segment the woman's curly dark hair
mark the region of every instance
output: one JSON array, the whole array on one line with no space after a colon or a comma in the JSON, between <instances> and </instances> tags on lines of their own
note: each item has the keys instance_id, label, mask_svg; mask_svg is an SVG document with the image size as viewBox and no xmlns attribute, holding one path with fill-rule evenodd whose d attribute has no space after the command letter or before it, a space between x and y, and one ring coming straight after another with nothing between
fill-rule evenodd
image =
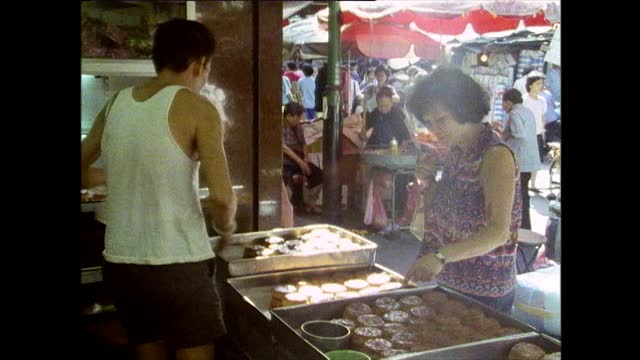
<instances>
[{"instance_id":1,"label":"woman's curly dark hair","mask_svg":"<svg viewBox=\"0 0 640 360\"><path fill-rule=\"evenodd\" d=\"M490 101L488 93L471 77L458 68L450 67L440 67L432 73L416 82L407 102L407 109L422 123L422 118L425 113L432 111L435 106L443 106L452 114L459 123L480 123L490 110Z\"/></svg>"}]
</instances>

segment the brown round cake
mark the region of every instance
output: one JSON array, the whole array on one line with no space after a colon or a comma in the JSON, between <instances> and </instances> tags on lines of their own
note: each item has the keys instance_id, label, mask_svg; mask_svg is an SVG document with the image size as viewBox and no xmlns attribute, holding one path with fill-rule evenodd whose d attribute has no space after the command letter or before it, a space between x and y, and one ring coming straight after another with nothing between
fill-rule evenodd
<instances>
[{"instance_id":1,"label":"brown round cake","mask_svg":"<svg viewBox=\"0 0 640 360\"><path fill-rule=\"evenodd\" d=\"M433 320L440 326L449 326L447 327L461 325L461 321L460 318L450 315L440 314L433 318Z\"/></svg>"},{"instance_id":2,"label":"brown round cake","mask_svg":"<svg viewBox=\"0 0 640 360\"><path fill-rule=\"evenodd\" d=\"M486 334L491 335L495 334L500 330L501 326L499 322L496 319L492 318L485 318L471 325L475 328Z\"/></svg>"},{"instance_id":3,"label":"brown round cake","mask_svg":"<svg viewBox=\"0 0 640 360\"><path fill-rule=\"evenodd\" d=\"M385 323L383 319L379 316L374 314L364 314L366 315L361 315L357 317L357 319L356 324L360 327L382 327Z\"/></svg>"},{"instance_id":4,"label":"brown round cake","mask_svg":"<svg viewBox=\"0 0 640 360\"><path fill-rule=\"evenodd\" d=\"M371 339L380 338L383 332L380 328L370 327L358 327L353 330L353 335L351 341L354 346L358 346L362 347L367 340Z\"/></svg>"},{"instance_id":5,"label":"brown round cake","mask_svg":"<svg viewBox=\"0 0 640 360\"><path fill-rule=\"evenodd\" d=\"M392 336L390 340L394 348L405 349L407 350L414 346L418 345L419 341L418 337L414 334L410 332L398 332Z\"/></svg>"},{"instance_id":6,"label":"brown round cake","mask_svg":"<svg viewBox=\"0 0 640 360\"><path fill-rule=\"evenodd\" d=\"M449 297L445 294L441 292L434 290L422 294L422 298L426 304L437 308L439 304L441 304L447 301Z\"/></svg>"},{"instance_id":7,"label":"brown round cake","mask_svg":"<svg viewBox=\"0 0 640 360\"><path fill-rule=\"evenodd\" d=\"M383 336L390 339L395 333L401 332L405 332L409 331L408 327L404 324L400 323L385 323L382 327L383 332Z\"/></svg>"},{"instance_id":8,"label":"brown round cake","mask_svg":"<svg viewBox=\"0 0 640 360\"><path fill-rule=\"evenodd\" d=\"M346 306L344 311L343 318L349 318L347 319L357 320L358 316L368 314L372 314L373 312L370 306L365 303L360 302L356 302L350 304Z\"/></svg>"},{"instance_id":9,"label":"brown round cake","mask_svg":"<svg viewBox=\"0 0 640 360\"><path fill-rule=\"evenodd\" d=\"M414 307L418 306L423 305L423 301L420 297L413 295L408 295L410 296L405 296L400 298L399 301L403 310L408 310Z\"/></svg>"},{"instance_id":10,"label":"brown round cake","mask_svg":"<svg viewBox=\"0 0 640 360\"><path fill-rule=\"evenodd\" d=\"M409 315L407 312L398 310L394 310L386 313L383 316L384 321L388 322L403 323L407 324L409 320Z\"/></svg>"},{"instance_id":11,"label":"brown round cake","mask_svg":"<svg viewBox=\"0 0 640 360\"><path fill-rule=\"evenodd\" d=\"M508 355L508 360L539 360L546 355L545 351L537 345L532 343L522 342L514 345L511 349Z\"/></svg>"},{"instance_id":12,"label":"brown round cake","mask_svg":"<svg viewBox=\"0 0 640 360\"><path fill-rule=\"evenodd\" d=\"M449 315L454 315L461 318L467 316L467 306L463 303L459 301L455 300L450 300L440 305L439 311L441 313Z\"/></svg>"},{"instance_id":13,"label":"brown round cake","mask_svg":"<svg viewBox=\"0 0 640 360\"><path fill-rule=\"evenodd\" d=\"M390 341L383 338L373 338L375 339L370 339L365 342L362 348L367 353L375 355L380 355L387 350L391 350L393 346Z\"/></svg>"},{"instance_id":14,"label":"brown round cake","mask_svg":"<svg viewBox=\"0 0 640 360\"><path fill-rule=\"evenodd\" d=\"M396 349L389 349L391 350L386 350L380 354L383 357L381 358L386 358L395 356L407 353L407 351L406 350Z\"/></svg>"},{"instance_id":15,"label":"brown round cake","mask_svg":"<svg viewBox=\"0 0 640 360\"><path fill-rule=\"evenodd\" d=\"M394 299L390 297L382 297L375 300L373 308L374 312L381 315L389 311L400 310L401 304Z\"/></svg>"},{"instance_id":16,"label":"brown round cake","mask_svg":"<svg viewBox=\"0 0 640 360\"><path fill-rule=\"evenodd\" d=\"M495 333L499 336L507 336L516 334L521 333L521 331L517 329L510 327L502 327Z\"/></svg>"},{"instance_id":17,"label":"brown round cake","mask_svg":"<svg viewBox=\"0 0 640 360\"><path fill-rule=\"evenodd\" d=\"M412 317L420 319L431 319L435 318L437 314L435 310L431 308L426 305L420 305L409 309L409 313Z\"/></svg>"},{"instance_id":18,"label":"brown round cake","mask_svg":"<svg viewBox=\"0 0 640 360\"><path fill-rule=\"evenodd\" d=\"M464 324L471 324L480 321L485 318L485 314L484 313L481 309L475 308L469 308L466 313L462 320Z\"/></svg>"},{"instance_id":19,"label":"brown round cake","mask_svg":"<svg viewBox=\"0 0 640 360\"><path fill-rule=\"evenodd\" d=\"M380 286L380 290L383 291L388 291L398 289L403 287L402 283L400 282L392 281L394 282L388 282L381 285Z\"/></svg>"},{"instance_id":20,"label":"brown round cake","mask_svg":"<svg viewBox=\"0 0 640 360\"><path fill-rule=\"evenodd\" d=\"M339 318L341 319L332 319L331 322L334 323L341 325L342 325L348 328L353 332L353 330L357 327L355 322L353 320L349 319Z\"/></svg>"}]
</instances>

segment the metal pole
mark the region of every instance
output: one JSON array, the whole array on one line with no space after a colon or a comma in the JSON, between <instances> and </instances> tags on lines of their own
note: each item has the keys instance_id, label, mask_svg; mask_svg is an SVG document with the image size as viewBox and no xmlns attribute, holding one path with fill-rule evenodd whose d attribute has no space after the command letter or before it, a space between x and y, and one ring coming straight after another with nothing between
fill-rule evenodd
<instances>
[{"instance_id":1,"label":"metal pole","mask_svg":"<svg viewBox=\"0 0 640 360\"><path fill-rule=\"evenodd\" d=\"M329 1L329 45L327 81L328 93L328 109L326 118L323 125L323 187L322 206L325 219L330 223L336 223L340 222L341 208L340 200L341 186L338 167L338 163L340 156L341 119L339 109L339 81L340 72L339 68L340 62L340 38L339 5L338 1Z\"/></svg>"}]
</instances>

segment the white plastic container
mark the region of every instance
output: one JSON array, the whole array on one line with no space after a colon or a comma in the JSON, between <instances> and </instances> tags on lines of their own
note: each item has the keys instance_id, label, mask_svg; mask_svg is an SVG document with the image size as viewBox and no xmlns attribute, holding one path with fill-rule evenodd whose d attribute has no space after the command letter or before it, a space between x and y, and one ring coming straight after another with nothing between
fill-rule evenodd
<instances>
[{"instance_id":1,"label":"white plastic container","mask_svg":"<svg viewBox=\"0 0 640 360\"><path fill-rule=\"evenodd\" d=\"M516 290L514 303L512 311L512 316L535 327L540 331L553 335L561 336L560 311L560 265L555 266L519 275L516 278Z\"/></svg>"}]
</instances>

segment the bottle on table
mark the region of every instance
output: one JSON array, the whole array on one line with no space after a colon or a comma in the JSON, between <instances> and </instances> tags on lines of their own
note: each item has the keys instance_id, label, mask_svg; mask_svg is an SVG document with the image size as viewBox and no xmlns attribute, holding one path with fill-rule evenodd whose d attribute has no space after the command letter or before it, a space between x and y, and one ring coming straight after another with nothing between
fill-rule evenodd
<instances>
[{"instance_id":1,"label":"bottle on table","mask_svg":"<svg viewBox=\"0 0 640 360\"><path fill-rule=\"evenodd\" d=\"M394 136L390 142L390 152L392 156L398 156L398 145L397 141Z\"/></svg>"}]
</instances>

